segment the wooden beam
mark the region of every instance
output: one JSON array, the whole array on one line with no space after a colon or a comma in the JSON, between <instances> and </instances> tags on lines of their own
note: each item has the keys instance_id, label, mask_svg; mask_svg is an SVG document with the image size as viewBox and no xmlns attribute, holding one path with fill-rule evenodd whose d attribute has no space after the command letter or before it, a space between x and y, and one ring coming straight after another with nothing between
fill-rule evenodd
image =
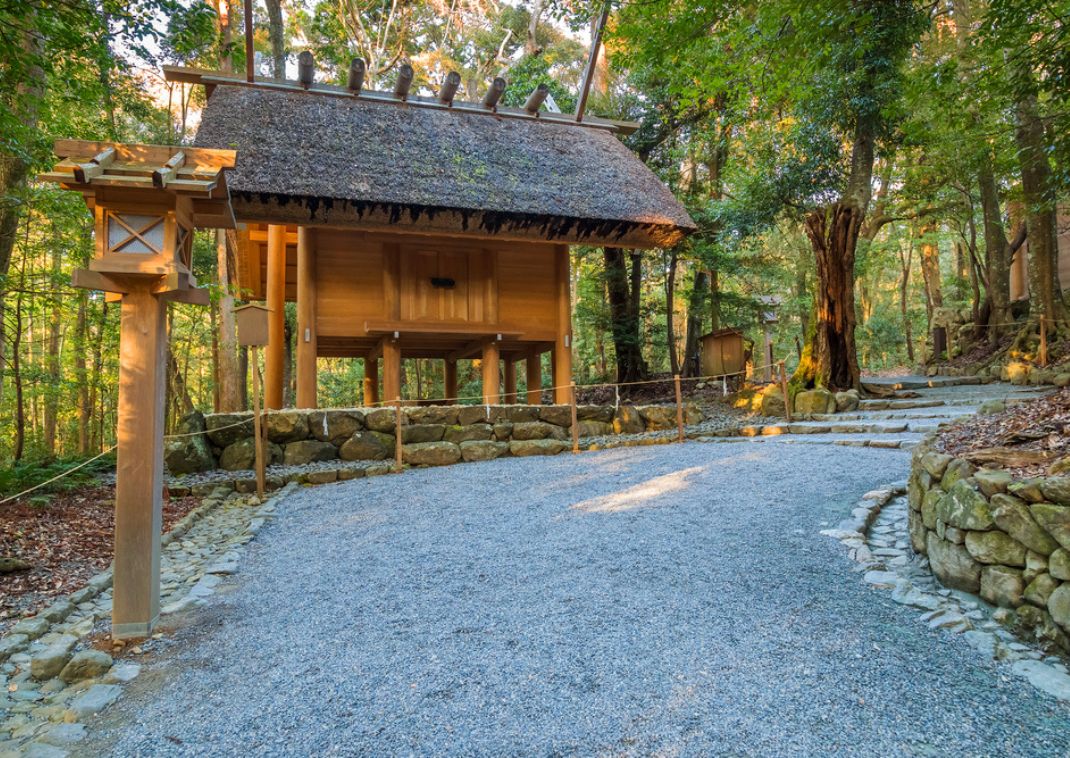
<instances>
[{"instance_id":1,"label":"wooden beam","mask_svg":"<svg viewBox=\"0 0 1070 758\"><path fill-rule=\"evenodd\" d=\"M639 127L638 122L614 120L586 116L577 123L576 114L552 113L544 112L536 116L520 108L504 107L490 108L479 102L454 102L447 104L439 101L437 97L428 97L409 94L403 101L391 91L376 91L364 89L352 91L346 87L321 83L313 84L306 89L297 81L278 81L264 77L257 77L252 82L238 74L232 74L200 68L164 65L163 69L165 81L209 86L230 85L290 92L307 92L311 94L334 97L356 98L400 106L459 111L475 115L514 119L536 119L545 122L610 130L625 135L634 133Z\"/></svg>"},{"instance_id":2,"label":"wooden beam","mask_svg":"<svg viewBox=\"0 0 1070 758\"><path fill-rule=\"evenodd\" d=\"M366 357L370 360L377 360L383 356L386 344L394 339L393 334L381 337L368 353Z\"/></svg>"},{"instance_id":3,"label":"wooden beam","mask_svg":"<svg viewBox=\"0 0 1070 758\"><path fill-rule=\"evenodd\" d=\"M479 339L468 343L463 347L453 351L447 354L446 359L454 361L480 355L487 340L485 339Z\"/></svg>"},{"instance_id":4,"label":"wooden beam","mask_svg":"<svg viewBox=\"0 0 1070 758\"><path fill-rule=\"evenodd\" d=\"M298 228L297 259L297 328L297 381L296 404L298 408L317 408L317 366L315 257L314 234L312 229L303 226Z\"/></svg>"},{"instance_id":5,"label":"wooden beam","mask_svg":"<svg viewBox=\"0 0 1070 758\"><path fill-rule=\"evenodd\" d=\"M159 168L154 170L152 174L152 182L155 187L161 189L165 187L169 181L177 177L177 170L183 166L185 161L185 156L184 152L180 151L173 155Z\"/></svg>"},{"instance_id":6,"label":"wooden beam","mask_svg":"<svg viewBox=\"0 0 1070 758\"><path fill-rule=\"evenodd\" d=\"M73 159L95 157L112 147L115 151L114 161L144 165L162 165L168 161L177 150L183 152L186 157L185 167L197 170L220 169L230 169L236 165L237 151L229 149L197 148L182 146L137 144L103 141L60 139L54 142L54 152L60 159Z\"/></svg>"},{"instance_id":7,"label":"wooden beam","mask_svg":"<svg viewBox=\"0 0 1070 758\"><path fill-rule=\"evenodd\" d=\"M123 294L129 292L130 287L128 282L122 282L103 273L84 269L75 269L72 273L72 286L75 288L95 290Z\"/></svg>"},{"instance_id":8,"label":"wooden beam","mask_svg":"<svg viewBox=\"0 0 1070 758\"><path fill-rule=\"evenodd\" d=\"M542 372L541 361L541 351L537 349L532 349L528 354L525 360L526 366L526 371L527 395L526 400L528 404L536 405L541 403Z\"/></svg>"},{"instance_id":9,"label":"wooden beam","mask_svg":"<svg viewBox=\"0 0 1070 758\"><path fill-rule=\"evenodd\" d=\"M457 362L454 360L445 359L444 364L444 394L447 399L445 404L455 404L458 393L458 385Z\"/></svg>"},{"instance_id":10,"label":"wooden beam","mask_svg":"<svg viewBox=\"0 0 1070 758\"><path fill-rule=\"evenodd\" d=\"M117 150L113 147L107 147L92 157L86 163L75 165L73 172L75 179L78 183L84 184L103 174L105 168L111 164L115 159Z\"/></svg>"},{"instance_id":11,"label":"wooden beam","mask_svg":"<svg viewBox=\"0 0 1070 758\"><path fill-rule=\"evenodd\" d=\"M507 404L515 404L517 401L517 381L516 362L514 357L510 355L505 357L504 364L505 386L505 393L504 402Z\"/></svg>"},{"instance_id":12,"label":"wooden beam","mask_svg":"<svg viewBox=\"0 0 1070 758\"><path fill-rule=\"evenodd\" d=\"M163 447L167 336L166 327L166 303L151 292L147 283L123 296L121 311L114 546L114 585L112 605L112 636L117 639L149 637L159 614L160 538L162 529Z\"/></svg>"},{"instance_id":13,"label":"wooden beam","mask_svg":"<svg viewBox=\"0 0 1070 758\"><path fill-rule=\"evenodd\" d=\"M483 390L483 402L488 405L501 403L500 384L500 356L498 342L487 340L482 347L481 367Z\"/></svg>"},{"instance_id":14,"label":"wooden beam","mask_svg":"<svg viewBox=\"0 0 1070 758\"><path fill-rule=\"evenodd\" d=\"M555 404L568 404L570 400L570 391L569 387L573 380L572 373L572 343L570 293L570 263L568 246L560 245L555 249L556 291L558 334L552 353L554 400Z\"/></svg>"},{"instance_id":15,"label":"wooden beam","mask_svg":"<svg viewBox=\"0 0 1070 758\"><path fill-rule=\"evenodd\" d=\"M270 309L268 316L268 343L265 350L265 404L268 409L280 409L283 403L283 386L285 351L285 301L286 249L283 232L286 228L278 225L270 225L268 231L266 306Z\"/></svg>"},{"instance_id":16,"label":"wooden beam","mask_svg":"<svg viewBox=\"0 0 1070 758\"><path fill-rule=\"evenodd\" d=\"M407 334L420 334L453 336L475 335L492 336L498 340L507 339L523 339L524 332L499 332L494 324L471 322L454 322L404 321L395 320L383 321L377 321L365 320L364 325L364 331L368 334L391 334L396 332L402 335Z\"/></svg>"},{"instance_id":17,"label":"wooden beam","mask_svg":"<svg viewBox=\"0 0 1070 758\"><path fill-rule=\"evenodd\" d=\"M364 358L364 365L363 392L363 404L366 406L372 406L379 402L378 360L374 358Z\"/></svg>"}]
</instances>

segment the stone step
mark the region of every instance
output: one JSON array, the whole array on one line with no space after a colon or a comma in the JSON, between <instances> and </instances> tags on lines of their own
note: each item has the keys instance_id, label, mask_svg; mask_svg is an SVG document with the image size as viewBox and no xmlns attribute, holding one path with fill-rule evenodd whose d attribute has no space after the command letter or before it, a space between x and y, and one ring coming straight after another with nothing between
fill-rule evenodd
<instances>
[{"instance_id":1,"label":"stone step","mask_svg":"<svg viewBox=\"0 0 1070 758\"><path fill-rule=\"evenodd\" d=\"M943 400L939 399L910 399L898 400L876 399L870 400L869 399L860 401L859 410L901 410L938 407L948 404Z\"/></svg>"},{"instance_id":2,"label":"stone step","mask_svg":"<svg viewBox=\"0 0 1070 758\"><path fill-rule=\"evenodd\" d=\"M869 411L863 412L849 412L830 414L813 414L807 420L830 423L837 423L849 421L877 421L894 420L899 421L932 420L947 420L973 414L973 409L951 408L942 408L938 411L928 412Z\"/></svg>"},{"instance_id":3,"label":"stone step","mask_svg":"<svg viewBox=\"0 0 1070 758\"><path fill-rule=\"evenodd\" d=\"M852 424L848 423L832 424L810 421L766 425L751 425L740 428L738 436L747 437L820 434L895 434L918 431L907 424Z\"/></svg>"},{"instance_id":4,"label":"stone step","mask_svg":"<svg viewBox=\"0 0 1070 758\"><path fill-rule=\"evenodd\" d=\"M831 445L854 447L868 447L886 449L910 449L921 442L923 434L890 435L886 437L847 436L839 435L794 435L743 437L713 437L709 436L697 437L696 441L707 443L736 443L757 444L761 443L776 444L798 444Z\"/></svg>"}]
</instances>

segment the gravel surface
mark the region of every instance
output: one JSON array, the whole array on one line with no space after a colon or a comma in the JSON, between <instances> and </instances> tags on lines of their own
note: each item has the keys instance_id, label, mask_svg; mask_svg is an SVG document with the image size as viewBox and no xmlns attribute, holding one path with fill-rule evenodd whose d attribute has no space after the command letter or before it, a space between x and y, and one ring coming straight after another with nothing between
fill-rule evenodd
<instances>
[{"instance_id":1,"label":"gravel surface","mask_svg":"<svg viewBox=\"0 0 1070 758\"><path fill-rule=\"evenodd\" d=\"M632 448L547 458L509 459L344 482L301 491L280 504L278 520L259 533L239 573L146 670L103 717L79 752L86 755L531 754L1065 754L1070 748L1070 710L984 660L960 638L928 630L910 611L864 585L840 545L818 533L847 515L861 492L906 476L909 454L896 450L737 443Z\"/></svg>"}]
</instances>

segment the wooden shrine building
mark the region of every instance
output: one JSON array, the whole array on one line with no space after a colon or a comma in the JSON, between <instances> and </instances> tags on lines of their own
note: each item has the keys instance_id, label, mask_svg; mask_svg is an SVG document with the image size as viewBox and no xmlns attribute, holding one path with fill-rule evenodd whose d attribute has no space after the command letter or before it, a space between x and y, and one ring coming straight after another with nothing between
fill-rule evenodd
<instances>
[{"instance_id":1,"label":"wooden shrine building","mask_svg":"<svg viewBox=\"0 0 1070 758\"><path fill-rule=\"evenodd\" d=\"M255 81L198 70L169 68L168 80L204 84L209 95L195 145L236 150L239 160L227 178L231 207L237 223L237 279L246 299L265 300L270 312L264 388L268 407L281 407L283 395L284 303L297 302L296 402L299 407L316 406L316 357L361 357L365 362L364 403L391 402L400 396L403 358L444 359L447 396L456 397L457 359L481 358L484 402L501 402L500 361L504 361L505 399L516 401L516 363L526 362L528 402L539 402L541 382L540 355L551 352L556 402L565 401L572 373L569 244L649 248L673 245L695 225L667 188L616 136L636 125L540 112L538 106L515 109L410 95L401 83L390 93L306 83Z\"/></svg>"}]
</instances>

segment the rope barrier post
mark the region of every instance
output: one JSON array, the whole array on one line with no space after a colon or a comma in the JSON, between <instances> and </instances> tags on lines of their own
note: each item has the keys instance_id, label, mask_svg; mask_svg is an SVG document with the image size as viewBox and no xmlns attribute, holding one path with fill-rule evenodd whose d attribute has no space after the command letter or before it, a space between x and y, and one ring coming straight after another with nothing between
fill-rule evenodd
<instances>
[{"instance_id":1,"label":"rope barrier post","mask_svg":"<svg viewBox=\"0 0 1070 758\"><path fill-rule=\"evenodd\" d=\"M679 374L675 374L674 378L676 409L678 436L678 442L683 442L685 438L684 431L684 421L682 401L681 378Z\"/></svg>"},{"instance_id":2,"label":"rope barrier post","mask_svg":"<svg viewBox=\"0 0 1070 758\"><path fill-rule=\"evenodd\" d=\"M779 360L778 365L779 381L783 398L785 405L785 412L787 421L792 423L792 416L790 400L788 391L785 365L783 360Z\"/></svg>"},{"instance_id":3,"label":"rope barrier post","mask_svg":"<svg viewBox=\"0 0 1070 758\"><path fill-rule=\"evenodd\" d=\"M1039 318L1040 331L1039 354L1039 363L1041 367L1046 367L1048 363L1047 334L1045 315L1041 315Z\"/></svg>"},{"instance_id":4,"label":"rope barrier post","mask_svg":"<svg viewBox=\"0 0 1070 758\"><path fill-rule=\"evenodd\" d=\"M574 382L570 384L571 427L572 445L572 452L577 454L580 450L579 445L578 415L576 386Z\"/></svg>"},{"instance_id":5,"label":"rope barrier post","mask_svg":"<svg viewBox=\"0 0 1070 758\"><path fill-rule=\"evenodd\" d=\"M403 446L402 423L402 407L400 395L395 400L396 415L395 422L395 473L401 473L403 469Z\"/></svg>"},{"instance_id":6,"label":"rope barrier post","mask_svg":"<svg viewBox=\"0 0 1070 758\"><path fill-rule=\"evenodd\" d=\"M261 390L260 385L258 355L259 351L257 346L251 345L253 369L253 408L255 466L258 498L263 501L265 494L265 474L264 443L261 418Z\"/></svg>"}]
</instances>

